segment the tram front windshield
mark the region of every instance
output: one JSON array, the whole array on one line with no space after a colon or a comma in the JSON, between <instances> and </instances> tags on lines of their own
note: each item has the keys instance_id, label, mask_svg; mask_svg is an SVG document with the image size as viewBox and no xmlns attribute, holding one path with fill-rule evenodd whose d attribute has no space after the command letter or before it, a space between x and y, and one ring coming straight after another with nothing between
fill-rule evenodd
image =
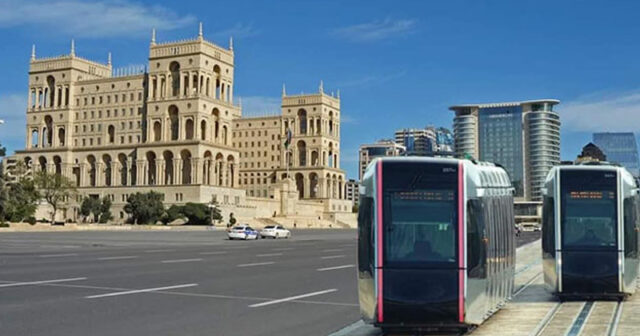
<instances>
[{"instance_id":1,"label":"tram front windshield","mask_svg":"<svg viewBox=\"0 0 640 336\"><path fill-rule=\"evenodd\" d=\"M599 171L575 171L566 173L561 177L562 189L562 240L564 248L608 248L615 247L617 243L616 226L617 219L616 212L616 173Z\"/></svg>"},{"instance_id":2,"label":"tram front windshield","mask_svg":"<svg viewBox=\"0 0 640 336\"><path fill-rule=\"evenodd\" d=\"M398 167L391 171L383 168L385 185L383 189L384 196L385 250L385 265L395 267L456 267L456 233L457 207L456 203L457 169L445 167L443 175L443 165L432 166L423 167L413 165Z\"/></svg>"}]
</instances>

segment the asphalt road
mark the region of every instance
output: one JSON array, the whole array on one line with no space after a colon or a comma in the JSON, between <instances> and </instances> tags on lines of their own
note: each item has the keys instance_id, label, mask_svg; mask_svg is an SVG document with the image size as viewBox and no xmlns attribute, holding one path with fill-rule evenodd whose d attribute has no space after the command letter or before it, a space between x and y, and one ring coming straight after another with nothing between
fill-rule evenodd
<instances>
[{"instance_id":1,"label":"asphalt road","mask_svg":"<svg viewBox=\"0 0 640 336\"><path fill-rule=\"evenodd\" d=\"M356 280L356 232L352 230L297 230L289 240L227 241L224 232L84 232L62 233L0 233L0 335L244 335L327 335L359 319ZM518 239L520 244L539 238L540 234L526 233Z\"/></svg>"}]
</instances>

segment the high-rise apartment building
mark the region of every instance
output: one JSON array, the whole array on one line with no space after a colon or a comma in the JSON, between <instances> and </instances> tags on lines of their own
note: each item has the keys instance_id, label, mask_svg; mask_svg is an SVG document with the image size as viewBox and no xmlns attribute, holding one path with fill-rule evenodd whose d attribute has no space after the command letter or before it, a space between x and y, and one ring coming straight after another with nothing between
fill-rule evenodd
<instances>
[{"instance_id":1,"label":"high-rise apartment building","mask_svg":"<svg viewBox=\"0 0 640 336\"><path fill-rule=\"evenodd\" d=\"M422 129L410 128L400 129L395 132L395 142L405 147L407 156L453 156L453 149L454 145L453 140L453 135L450 130L442 127L438 128L431 126Z\"/></svg>"},{"instance_id":2,"label":"high-rise apartment building","mask_svg":"<svg viewBox=\"0 0 640 336\"><path fill-rule=\"evenodd\" d=\"M455 150L458 157L468 157L500 164L508 171L518 199L539 201L541 197L540 189L549 170L560 161L560 121L558 113L552 108L561 102L554 99L544 99L530 101L457 105L449 108L455 112L454 123Z\"/></svg>"},{"instance_id":3,"label":"high-rise apartment building","mask_svg":"<svg viewBox=\"0 0 640 336\"><path fill-rule=\"evenodd\" d=\"M405 147L396 143L392 140L381 140L377 142L372 144L365 144L360 146L359 153L359 178L361 181L367 167L371 161L378 157L393 156L397 156L404 155Z\"/></svg>"},{"instance_id":4,"label":"high-rise apartment building","mask_svg":"<svg viewBox=\"0 0 640 336\"><path fill-rule=\"evenodd\" d=\"M608 162L617 163L623 166L634 176L639 177L640 175L640 163L636 138L634 133L630 132L604 132L600 133L594 133L592 139L595 144L603 151Z\"/></svg>"}]
</instances>

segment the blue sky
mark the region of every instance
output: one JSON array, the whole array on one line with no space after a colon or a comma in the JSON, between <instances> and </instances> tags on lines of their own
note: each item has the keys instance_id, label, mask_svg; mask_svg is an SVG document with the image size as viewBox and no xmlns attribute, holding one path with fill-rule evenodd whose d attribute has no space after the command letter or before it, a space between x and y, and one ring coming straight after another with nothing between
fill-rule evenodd
<instances>
[{"instance_id":1,"label":"blue sky","mask_svg":"<svg viewBox=\"0 0 640 336\"><path fill-rule=\"evenodd\" d=\"M32 43L36 44L38 57L68 53L70 38L75 38L77 55L106 63L108 51L112 51L114 67L146 64L151 27L157 27L159 42L196 36L198 22L203 21L205 38L225 46L232 34L236 56L235 95L242 97L245 115L278 112L282 83L286 83L288 93L315 92L321 79L327 92L340 90L342 101L342 165L350 177L357 177L357 151L359 144L391 137L395 128L452 125L452 113L447 108L454 104L553 98L563 101L558 107L562 122L562 159L574 159L593 131L636 131L640 126L640 1L270 1L195 1L187 5L172 1L133 1L125 0L89 2L74 0L28 1L0 0L0 43L3 47L0 87L0 116L6 123L0 126L0 142L11 151L24 147L24 134L28 63Z\"/></svg>"}]
</instances>

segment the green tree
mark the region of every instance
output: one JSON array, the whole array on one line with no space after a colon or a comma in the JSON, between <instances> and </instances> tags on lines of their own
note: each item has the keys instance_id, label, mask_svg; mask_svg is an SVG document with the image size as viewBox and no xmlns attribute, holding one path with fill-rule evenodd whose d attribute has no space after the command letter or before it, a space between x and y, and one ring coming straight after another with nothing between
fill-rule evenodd
<instances>
[{"instance_id":1,"label":"green tree","mask_svg":"<svg viewBox=\"0 0 640 336\"><path fill-rule=\"evenodd\" d=\"M181 206L175 205L171 205L163 214L161 218L162 224L167 225L175 220L179 218L184 217L183 211L183 207Z\"/></svg>"},{"instance_id":2,"label":"green tree","mask_svg":"<svg viewBox=\"0 0 640 336\"><path fill-rule=\"evenodd\" d=\"M211 213L210 209L207 205L198 203L186 203L181 212L189 219L187 224L192 225L211 225Z\"/></svg>"},{"instance_id":3,"label":"green tree","mask_svg":"<svg viewBox=\"0 0 640 336\"><path fill-rule=\"evenodd\" d=\"M51 223L55 225L55 217L59 209L74 196L75 198L76 192L75 183L66 177L55 173L50 173L45 170L41 170L35 174L33 180L42 198L52 207L51 218Z\"/></svg>"},{"instance_id":4,"label":"green tree","mask_svg":"<svg viewBox=\"0 0 640 336\"><path fill-rule=\"evenodd\" d=\"M154 223L161 218L164 212L164 208L162 200L163 198L163 194L151 191L147 193L142 193L138 192L129 196L123 210L131 215L134 224L145 224Z\"/></svg>"},{"instance_id":5,"label":"green tree","mask_svg":"<svg viewBox=\"0 0 640 336\"><path fill-rule=\"evenodd\" d=\"M106 195L102 200L99 208L100 212L99 219L99 223L106 223L113 218L112 213L111 215L110 209L112 205L112 202Z\"/></svg>"},{"instance_id":6,"label":"green tree","mask_svg":"<svg viewBox=\"0 0 640 336\"><path fill-rule=\"evenodd\" d=\"M6 148L4 147L0 144L0 157L4 157L6 154Z\"/></svg>"},{"instance_id":7,"label":"green tree","mask_svg":"<svg viewBox=\"0 0 640 336\"><path fill-rule=\"evenodd\" d=\"M7 197L5 213L5 219L14 222L19 222L24 220L29 217L33 216L37 207L37 203L40 198L40 195L33 180L24 175L15 183L11 183L6 186L8 196Z\"/></svg>"},{"instance_id":8,"label":"green tree","mask_svg":"<svg viewBox=\"0 0 640 336\"><path fill-rule=\"evenodd\" d=\"M85 221L92 214L94 214L93 221L97 220L99 218L100 200L94 197L85 197L82 202L80 206L80 213L84 218Z\"/></svg>"},{"instance_id":9,"label":"green tree","mask_svg":"<svg viewBox=\"0 0 640 336\"><path fill-rule=\"evenodd\" d=\"M236 218L235 218L233 213L230 213L229 218L229 222L227 226L230 227L231 227L235 225L237 221L236 222Z\"/></svg>"}]
</instances>

